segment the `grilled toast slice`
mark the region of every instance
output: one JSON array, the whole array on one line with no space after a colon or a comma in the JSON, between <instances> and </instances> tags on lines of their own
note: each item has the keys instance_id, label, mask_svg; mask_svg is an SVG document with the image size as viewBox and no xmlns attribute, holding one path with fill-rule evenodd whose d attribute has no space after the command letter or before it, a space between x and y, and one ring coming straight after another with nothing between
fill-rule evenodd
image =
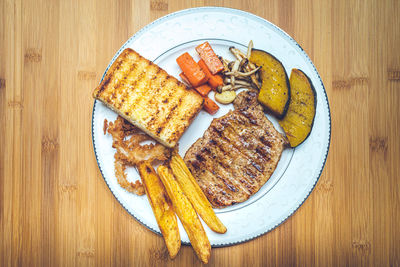
<instances>
[{"instance_id":1,"label":"grilled toast slice","mask_svg":"<svg viewBox=\"0 0 400 267\"><path fill-rule=\"evenodd\" d=\"M93 97L99 100L130 122L167 147L174 147L184 132L201 109L203 104L203 98L193 90L189 90L184 84L168 74L167 72L152 62L146 59L130 48L126 48L118 57L107 72L106 76L98 87L93 91Z\"/></svg>"}]
</instances>

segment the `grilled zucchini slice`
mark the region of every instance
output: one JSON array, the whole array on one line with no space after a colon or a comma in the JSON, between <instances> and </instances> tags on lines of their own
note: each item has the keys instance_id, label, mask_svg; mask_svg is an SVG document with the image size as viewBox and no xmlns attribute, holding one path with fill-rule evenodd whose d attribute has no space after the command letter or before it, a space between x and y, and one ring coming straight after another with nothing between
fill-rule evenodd
<instances>
[{"instance_id":1,"label":"grilled zucchini slice","mask_svg":"<svg viewBox=\"0 0 400 267\"><path fill-rule=\"evenodd\" d=\"M285 116L289 103L291 93L290 90L290 86L287 74L284 67L280 61L266 51L256 49L252 49L250 60L253 63L261 67L261 75L262 85L258 97L258 101L272 113L280 119L281 119Z\"/></svg>"},{"instance_id":2,"label":"grilled zucchini slice","mask_svg":"<svg viewBox=\"0 0 400 267\"><path fill-rule=\"evenodd\" d=\"M312 128L315 115L317 98L316 97L316 93L311 81L305 73L298 69L293 69L290 76L291 97L288 109L286 115L279 123L285 132L291 147L295 147L301 144L309 135Z\"/></svg>"}]
</instances>

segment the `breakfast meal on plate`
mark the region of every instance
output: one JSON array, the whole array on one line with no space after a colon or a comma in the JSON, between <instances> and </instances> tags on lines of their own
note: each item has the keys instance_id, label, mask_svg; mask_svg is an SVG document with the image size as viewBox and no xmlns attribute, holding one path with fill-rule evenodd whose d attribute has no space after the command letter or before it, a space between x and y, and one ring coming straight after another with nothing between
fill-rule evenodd
<instances>
[{"instance_id":1,"label":"breakfast meal on plate","mask_svg":"<svg viewBox=\"0 0 400 267\"><path fill-rule=\"evenodd\" d=\"M216 208L220 208L244 201L259 190L271 176L277 166L283 150L287 142L284 136L278 132L264 114L262 107L257 102L257 91L250 90L241 92L233 103L235 110L219 118L214 119L202 138L198 139L188 150L184 158L185 162L210 202Z\"/></svg>"},{"instance_id":2,"label":"breakfast meal on plate","mask_svg":"<svg viewBox=\"0 0 400 267\"><path fill-rule=\"evenodd\" d=\"M190 90L182 83L152 62L144 58L132 49L126 48L118 57L112 65L101 83L93 92L93 96L99 100L130 122L167 147L174 147L184 132L201 109L204 101L196 92Z\"/></svg>"},{"instance_id":3,"label":"breakfast meal on plate","mask_svg":"<svg viewBox=\"0 0 400 267\"><path fill-rule=\"evenodd\" d=\"M175 60L182 72L178 75L182 82L173 77L154 63L146 59L130 48L124 50L113 63L100 84L93 92L93 97L120 115L112 122L104 121L103 132L112 136L112 146L116 151L114 155L114 172L119 185L127 191L139 196L146 195L149 202L171 258L177 257L181 244L177 216L182 225L198 258L204 263L208 263L211 253L211 246L201 220L215 233L224 234L228 230L212 208L222 208L245 201L261 189L274 173L284 149L298 146L307 138L312 129L316 106L316 94L310 79L300 69L293 69L289 80L283 65L277 58L265 51L254 48L251 40L245 53L234 47L228 48L235 60L229 60L217 55L209 43L205 42L194 48L200 59L196 60L186 51ZM183 159L179 154L179 140L201 109L214 116L221 109L217 103L224 105L233 104L233 109L223 116L215 117L202 136L190 146ZM130 182L126 173L127 167L135 167L139 174L140 181ZM266 116L264 110L276 117L285 134L280 133Z\"/></svg>"}]
</instances>

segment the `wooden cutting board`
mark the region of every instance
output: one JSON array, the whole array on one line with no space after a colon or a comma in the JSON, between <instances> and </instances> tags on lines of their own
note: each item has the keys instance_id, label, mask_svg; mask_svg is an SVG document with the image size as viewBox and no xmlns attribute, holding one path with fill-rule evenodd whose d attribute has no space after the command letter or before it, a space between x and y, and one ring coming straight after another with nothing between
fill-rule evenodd
<instances>
[{"instance_id":1,"label":"wooden cutting board","mask_svg":"<svg viewBox=\"0 0 400 267\"><path fill-rule=\"evenodd\" d=\"M66 1L34 0L18 1L5 0L0 2L0 248L0 266L49 266L150 265L187 266L200 264L190 246L183 246L175 261L169 260L162 238L148 230L128 214L115 199L104 182L98 169L92 147L91 134L92 90L98 84L109 61L122 44L138 30L155 19L172 12L199 5L221 5L245 10L265 18L280 27L297 40L313 61L325 84L332 112L332 142L326 166L313 193L295 214L275 230L250 242L230 247L213 249L209 266L314 266L400 266L400 260L400 137L400 0L377 1L289 1L272 0L268 1L180 1L176 0L138 1Z\"/></svg>"}]
</instances>

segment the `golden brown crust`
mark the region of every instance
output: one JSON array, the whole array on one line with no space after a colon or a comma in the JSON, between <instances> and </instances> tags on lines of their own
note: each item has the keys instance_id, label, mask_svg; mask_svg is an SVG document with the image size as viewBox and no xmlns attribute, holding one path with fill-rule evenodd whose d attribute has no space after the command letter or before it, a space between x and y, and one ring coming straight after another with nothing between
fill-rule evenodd
<instances>
[{"instance_id":1,"label":"golden brown crust","mask_svg":"<svg viewBox=\"0 0 400 267\"><path fill-rule=\"evenodd\" d=\"M105 118L104 125L104 129L113 137L113 146L116 150L114 157L115 173L117 180L121 187L130 192L139 195L143 195L145 192L142 184L138 180L134 183L128 181L125 171L127 166L133 167L145 161L149 162L158 161L164 161L169 159L171 155L171 150L160 144L149 144L141 145L141 142L148 141L154 141L153 139L131 124L119 116L114 122L109 122L108 124Z\"/></svg>"},{"instance_id":2,"label":"golden brown crust","mask_svg":"<svg viewBox=\"0 0 400 267\"><path fill-rule=\"evenodd\" d=\"M93 92L93 97L99 100L130 122L164 145L170 147L174 147L177 143L179 139L201 109L203 104L203 98L193 90L190 90L182 83L152 62L144 58L132 49L129 48L124 50L111 66L102 82Z\"/></svg>"}]
</instances>

